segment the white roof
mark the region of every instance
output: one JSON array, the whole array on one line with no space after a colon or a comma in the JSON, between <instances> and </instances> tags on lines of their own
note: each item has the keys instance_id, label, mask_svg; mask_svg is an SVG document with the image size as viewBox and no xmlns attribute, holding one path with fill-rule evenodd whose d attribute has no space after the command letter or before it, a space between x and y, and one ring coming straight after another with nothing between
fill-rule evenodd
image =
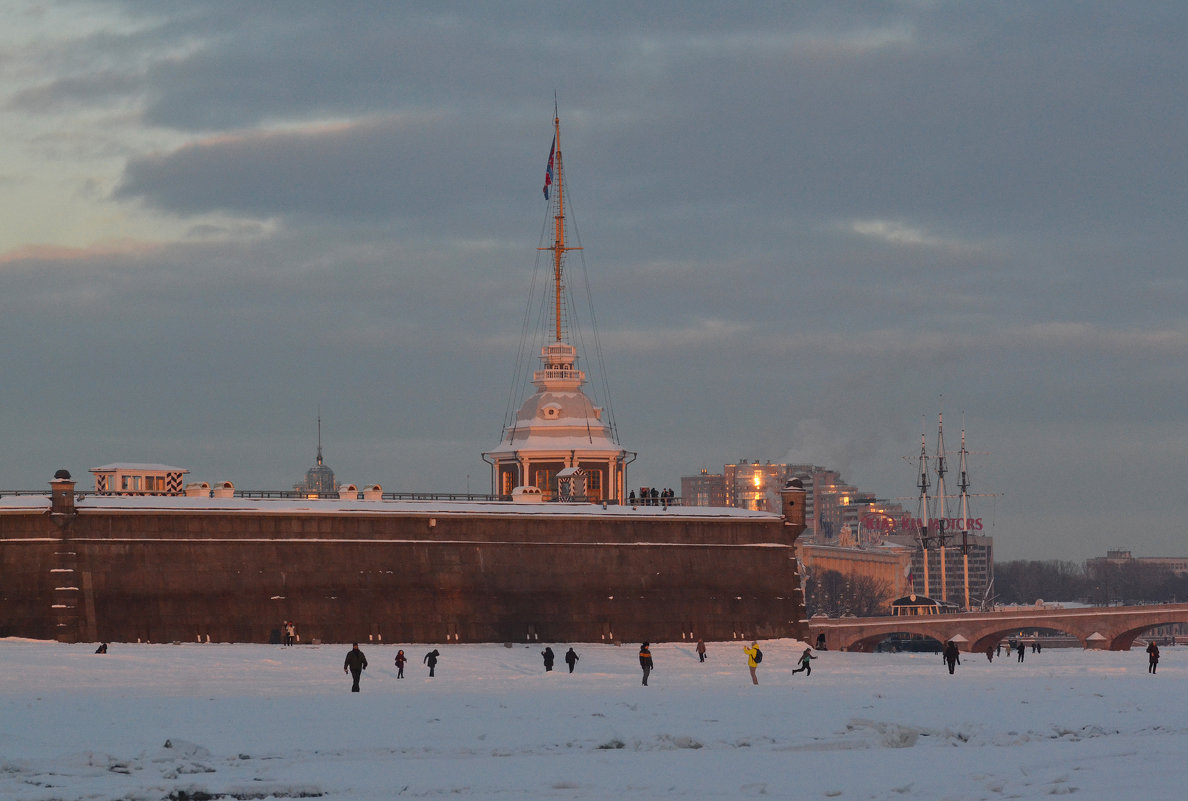
<instances>
[{"instance_id":1,"label":"white roof","mask_svg":"<svg viewBox=\"0 0 1188 801\"><path fill-rule=\"evenodd\" d=\"M641 506L634 510L630 505L609 505L604 510L600 503L557 503L519 504L507 501L378 500L219 498L175 496L86 495L75 502L78 511L181 512L198 511L279 514L374 514L444 516L452 515L639 518L663 518L771 521L780 519L777 514L724 507ZM0 496L0 514L50 508L49 496L22 495L18 496Z\"/></svg>"}]
</instances>

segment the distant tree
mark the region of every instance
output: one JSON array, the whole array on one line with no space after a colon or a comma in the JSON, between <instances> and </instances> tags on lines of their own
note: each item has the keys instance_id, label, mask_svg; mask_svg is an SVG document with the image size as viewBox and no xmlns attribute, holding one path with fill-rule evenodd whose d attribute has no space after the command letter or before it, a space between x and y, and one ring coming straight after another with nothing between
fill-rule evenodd
<instances>
[{"instance_id":1,"label":"distant tree","mask_svg":"<svg viewBox=\"0 0 1188 801\"><path fill-rule=\"evenodd\" d=\"M994 589L998 603L1031 604L1040 599L1047 601L1076 601L1086 599L1090 593L1090 581L1086 575L1084 565L1066 561L1021 561L995 563L994 570L995 584Z\"/></svg>"},{"instance_id":2,"label":"distant tree","mask_svg":"<svg viewBox=\"0 0 1188 801\"><path fill-rule=\"evenodd\" d=\"M861 617L887 614L891 595L890 583L869 576L852 574L848 576L837 571L825 570L810 575L805 581L806 612L810 615L822 613L833 617L849 614Z\"/></svg>"}]
</instances>

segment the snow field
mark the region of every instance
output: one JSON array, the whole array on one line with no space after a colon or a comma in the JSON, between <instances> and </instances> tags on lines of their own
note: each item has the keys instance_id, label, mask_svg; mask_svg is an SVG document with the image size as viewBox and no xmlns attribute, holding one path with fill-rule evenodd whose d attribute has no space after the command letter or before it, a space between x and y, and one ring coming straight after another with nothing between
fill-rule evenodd
<instances>
[{"instance_id":1,"label":"snow field","mask_svg":"<svg viewBox=\"0 0 1188 801\"><path fill-rule=\"evenodd\" d=\"M938 655L819 653L811 676L790 674L804 645L790 640L764 642L759 687L751 686L741 643L708 643L709 659L701 665L690 644L654 643L655 672L642 688L635 644L574 646L582 658L571 676L561 659L568 644L552 643L560 668L544 674L539 652L546 645L403 645L410 661L399 681L392 661L398 646L360 643L370 662L357 695L341 665L349 646L173 645L113 644L108 655L94 655L94 646L10 640L0 641L0 798L15 801L127 801L313 798L359 801L398 798L548 799L673 798L1005 799L1074 794L1080 799L1181 798L1188 775L1188 701L1184 692L1188 669L1176 648L1165 648L1158 676L1147 675L1145 654L1052 649L1015 661L965 653L955 676L949 676ZM420 658L434 646L442 652L436 677L430 680Z\"/></svg>"}]
</instances>

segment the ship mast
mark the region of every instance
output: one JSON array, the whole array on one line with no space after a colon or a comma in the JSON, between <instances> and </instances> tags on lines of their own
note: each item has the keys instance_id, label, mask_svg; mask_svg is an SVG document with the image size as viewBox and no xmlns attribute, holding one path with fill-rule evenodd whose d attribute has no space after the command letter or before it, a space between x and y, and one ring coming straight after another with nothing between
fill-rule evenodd
<instances>
[{"instance_id":1,"label":"ship mast","mask_svg":"<svg viewBox=\"0 0 1188 801\"><path fill-rule=\"evenodd\" d=\"M968 536L968 489L970 485L967 470L967 454L964 424L962 425L959 472L961 535L962 535L961 548L963 556L964 590L964 603L966 611L970 610L969 589L969 566L968 553L969 549Z\"/></svg>"},{"instance_id":2,"label":"ship mast","mask_svg":"<svg viewBox=\"0 0 1188 801\"><path fill-rule=\"evenodd\" d=\"M936 494L937 508L937 536L938 540L941 576L941 601L947 601L947 590L946 557L945 547L946 541L946 530L945 475L947 471L947 464L943 436L943 412L938 414L938 430L937 449L935 469L937 474Z\"/></svg>"},{"instance_id":3,"label":"ship mast","mask_svg":"<svg viewBox=\"0 0 1188 801\"><path fill-rule=\"evenodd\" d=\"M928 524L929 520L928 495L929 482L928 473L928 460L925 434L922 432L917 485L920 491L917 513L918 536L923 558L923 572L924 596L930 598L928 549L929 545Z\"/></svg>"}]
</instances>

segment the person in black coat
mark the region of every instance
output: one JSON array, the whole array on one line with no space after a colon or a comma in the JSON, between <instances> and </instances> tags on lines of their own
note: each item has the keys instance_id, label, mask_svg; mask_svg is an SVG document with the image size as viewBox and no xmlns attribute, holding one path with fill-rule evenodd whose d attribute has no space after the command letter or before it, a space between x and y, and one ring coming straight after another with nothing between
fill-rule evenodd
<instances>
[{"instance_id":1,"label":"person in black coat","mask_svg":"<svg viewBox=\"0 0 1188 801\"><path fill-rule=\"evenodd\" d=\"M551 648L551 647L547 646L541 653L543 660L544 668L546 672L551 672L554 665L554 653Z\"/></svg>"},{"instance_id":2,"label":"person in black coat","mask_svg":"<svg viewBox=\"0 0 1188 801\"><path fill-rule=\"evenodd\" d=\"M397 669L397 678L402 680L404 668L407 660L403 650L399 650L395 658L394 663Z\"/></svg>"},{"instance_id":3,"label":"person in black coat","mask_svg":"<svg viewBox=\"0 0 1188 801\"><path fill-rule=\"evenodd\" d=\"M955 672L955 666L960 663L959 650L956 644L951 639L946 645L943 652L944 659L951 675Z\"/></svg>"},{"instance_id":4,"label":"person in black coat","mask_svg":"<svg viewBox=\"0 0 1188 801\"><path fill-rule=\"evenodd\" d=\"M435 672L435 667L437 663L439 655L439 650L435 649L425 655L423 659L423 663L428 665L429 669L429 676L434 678Z\"/></svg>"},{"instance_id":5,"label":"person in black coat","mask_svg":"<svg viewBox=\"0 0 1188 801\"><path fill-rule=\"evenodd\" d=\"M1146 650L1149 656L1149 663L1148 672L1152 674L1156 673L1158 661L1159 661L1160 653L1159 649L1156 643L1152 639L1149 643Z\"/></svg>"},{"instance_id":6,"label":"person in black coat","mask_svg":"<svg viewBox=\"0 0 1188 801\"><path fill-rule=\"evenodd\" d=\"M643 686L647 686L648 682L648 677L654 666L648 642L643 642L639 654L639 659L643 674L643 678L642 682Z\"/></svg>"},{"instance_id":7,"label":"person in black coat","mask_svg":"<svg viewBox=\"0 0 1188 801\"><path fill-rule=\"evenodd\" d=\"M564 659L567 664L569 669L569 673L572 673L579 657L571 646L566 653Z\"/></svg>"},{"instance_id":8,"label":"person in black coat","mask_svg":"<svg viewBox=\"0 0 1188 801\"><path fill-rule=\"evenodd\" d=\"M352 648L348 653L344 661L344 673L350 671L353 679L351 692L360 692L360 680L362 671L366 669L367 665L367 661L365 656L359 648L358 643L354 643Z\"/></svg>"}]
</instances>

